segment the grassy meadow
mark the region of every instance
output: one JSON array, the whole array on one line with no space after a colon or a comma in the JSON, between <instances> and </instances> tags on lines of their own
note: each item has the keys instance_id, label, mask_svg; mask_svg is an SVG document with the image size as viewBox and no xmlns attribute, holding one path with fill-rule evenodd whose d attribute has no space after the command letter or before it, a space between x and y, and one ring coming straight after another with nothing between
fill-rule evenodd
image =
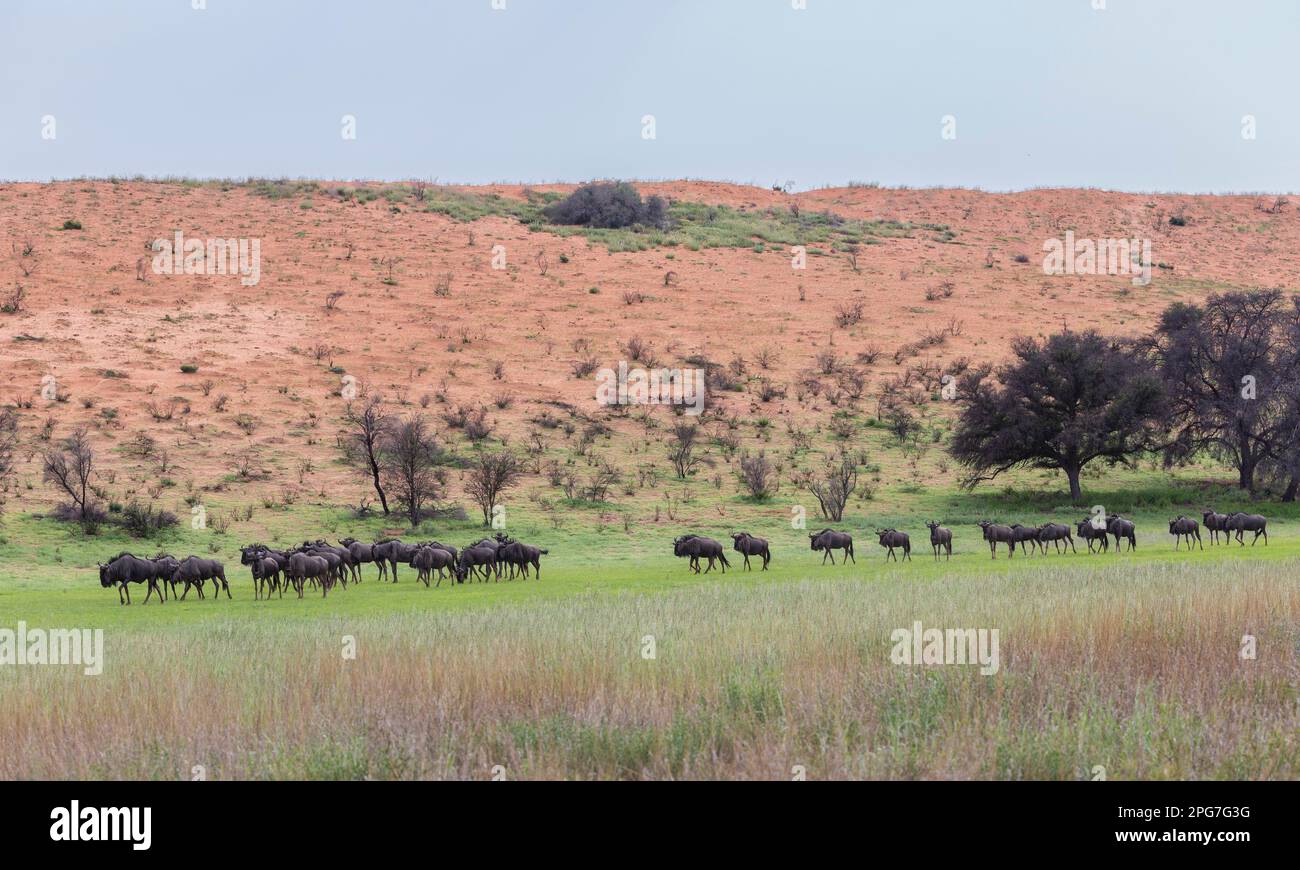
<instances>
[{"instance_id":1,"label":"grassy meadow","mask_svg":"<svg viewBox=\"0 0 1300 870\"><path fill-rule=\"evenodd\" d=\"M744 526L771 539L775 558L768 572L729 571L696 577L671 555L671 537L689 526L725 538L738 520L646 523L625 530L575 506L563 525L522 507L510 533L549 548L542 579L426 589L405 566L397 586L376 582L371 565L362 584L321 596L257 602L236 550L243 541L378 536L386 522L353 520L336 507L297 504L221 534L185 530L154 546L113 537L83 538L74 527L29 515L8 515L0 548L0 626L104 628L104 674L87 678L74 666L0 668L7 737L0 745L0 778L190 778L198 764L208 778L792 778L1051 778L1181 778L1293 778L1300 775L1300 621L1300 518L1283 514L1271 523L1271 544L1174 553L1166 519L1211 492L1134 471L1130 488L1097 497L1139 521L1138 552L989 558L975 519L1076 520L1083 514L1046 490L909 493L835 524L856 532L857 565L825 566L787 519L800 494L790 493L761 508L712 500L699 509L745 516ZM128 548L142 553L163 546L174 552L213 552L226 563L235 599L175 602L125 607L98 585L94 561ZM891 632L920 620L925 627L999 629L1000 670L986 677L975 667L892 664ZM913 533L913 563L889 564L868 529L871 525L896 525ZM922 522L933 515L955 528L955 556L935 564ZM460 545L483 532L474 522L430 523L419 531ZM1256 658L1240 657L1243 634L1257 638Z\"/></svg>"}]
</instances>

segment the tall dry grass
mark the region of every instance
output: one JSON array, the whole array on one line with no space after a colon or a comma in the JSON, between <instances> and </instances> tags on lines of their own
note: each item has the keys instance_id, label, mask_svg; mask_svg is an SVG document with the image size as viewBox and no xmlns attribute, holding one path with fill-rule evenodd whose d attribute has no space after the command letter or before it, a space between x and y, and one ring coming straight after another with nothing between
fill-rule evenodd
<instances>
[{"instance_id":1,"label":"tall dry grass","mask_svg":"<svg viewBox=\"0 0 1300 870\"><path fill-rule=\"evenodd\" d=\"M725 584L656 595L601 595L554 603L450 613L267 623L227 621L151 633L110 633L104 675L84 678L77 668L31 667L0 670L0 777L187 778L197 764L212 778L488 778L499 764L509 778L789 778L797 764L812 778L1084 778L1101 765L1109 778L1294 778L1300 775L1297 630L1300 590L1293 565L1256 563L1237 566L1080 567L1015 576L930 582L837 580L728 588ZM889 634L920 619L927 627L998 628L1002 670L983 677L974 666L910 667L891 664ZM1259 638L1254 661L1239 656L1243 634ZM356 660L342 657L345 634L356 639ZM656 659L641 657L646 635L656 638Z\"/></svg>"}]
</instances>

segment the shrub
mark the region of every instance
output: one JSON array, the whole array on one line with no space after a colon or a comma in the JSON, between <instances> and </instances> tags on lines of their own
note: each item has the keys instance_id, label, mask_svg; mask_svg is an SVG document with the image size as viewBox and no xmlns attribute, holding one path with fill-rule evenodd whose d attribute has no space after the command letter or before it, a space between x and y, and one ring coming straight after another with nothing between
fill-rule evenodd
<instances>
[{"instance_id":1,"label":"shrub","mask_svg":"<svg viewBox=\"0 0 1300 870\"><path fill-rule=\"evenodd\" d=\"M133 537L140 538L149 537L165 529L177 526L180 522L174 513L164 510L155 510L153 505L146 505L137 500L133 500L122 509L120 522L124 530Z\"/></svg>"},{"instance_id":2,"label":"shrub","mask_svg":"<svg viewBox=\"0 0 1300 870\"><path fill-rule=\"evenodd\" d=\"M194 364L184 364L179 368L183 373L192 374L198 372L198 366Z\"/></svg>"},{"instance_id":3,"label":"shrub","mask_svg":"<svg viewBox=\"0 0 1300 870\"><path fill-rule=\"evenodd\" d=\"M61 228L63 230L79 230L83 229L82 224L78 221L73 219L65 220Z\"/></svg>"},{"instance_id":4,"label":"shrub","mask_svg":"<svg viewBox=\"0 0 1300 870\"><path fill-rule=\"evenodd\" d=\"M662 198L653 196L643 201L638 191L629 183L597 182L581 186L566 198L543 209L544 216L552 223L614 229L628 227L638 224L658 228L666 227L666 204Z\"/></svg>"}]
</instances>

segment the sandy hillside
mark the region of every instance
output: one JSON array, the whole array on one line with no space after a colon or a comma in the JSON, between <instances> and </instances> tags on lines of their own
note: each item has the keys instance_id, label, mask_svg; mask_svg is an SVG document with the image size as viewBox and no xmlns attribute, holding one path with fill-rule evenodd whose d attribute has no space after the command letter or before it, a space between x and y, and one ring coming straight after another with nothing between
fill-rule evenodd
<instances>
[{"instance_id":1,"label":"sandy hillside","mask_svg":"<svg viewBox=\"0 0 1300 870\"><path fill-rule=\"evenodd\" d=\"M48 418L56 438L79 425L89 426L119 495L143 494L160 475L209 491L251 462L250 490L357 503L367 488L335 462L342 379L332 365L355 377L362 391L379 391L445 426L443 413L457 406L486 409L496 433L519 445L559 400L583 414L597 414L592 377L574 378L573 363L588 353L609 366L626 357L624 342L639 335L661 363L678 364L693 354L724 364L741 355L751 385L764 379L787 390L785 397L762 403L752 390L721 394L724 411L813 426L835 410L824 396L797 396L819 353L829 349L867 374L868 390L911 363L998 360L1014 335L1093 327L1126 335L1145 328L1171 300L1196 299L1229 286L1295 286L1300 269L1300 218L1291 204L1276 209L1270 196L1203 197L1050 190L998 195L966 190L829 189L795 195L719 183L641 184L643 194L739 207L829 210L845 217L946 225L955 236L945 243L927 232L863 247L855 271L842 255L809 255L805 271L792 270L789 248L670 249L614 254L579 237L563 238L497 216L467 223L378 200L362 204L325 195L268 199L246 187L98 181L0 185L0 274L6 291L21 283L27 294L23 312L0 315L0 401L22 407L24 440L32 445ZM1069 230L1081 238L1150 237L1157 267L1151 286L1134 287L1127 276L1046 276L1041 268L1043 242ZM245 287L236 276L154 275L148 243L178 230L188 238L255 238L261 241L261 282ZM49 500L34 453L26 450L16 500L27 510ZM127 445L144 430L169 452L173 467L164 472L132 455ZM895 365L894 351L948 327L947 339ZM865 316L855 327L836 327L837 311L861 302ZM664 461L641 437L629 465ZM505 246L507 269L491 268L493 246ZM614 420L615 435L641 431L629 418ZM520 187L491 187L471 191L521 197ZM156 420L149 409L164 411L175 399L172 419ZM331 312L324 303L335 290L345 293ZM41 398L52 374L58 398ZM71 218L84 229L59 230ZM857 355L881 351L869 365ZM767 348L768 369L754 361Z\"/></svg>"}]
</instances>

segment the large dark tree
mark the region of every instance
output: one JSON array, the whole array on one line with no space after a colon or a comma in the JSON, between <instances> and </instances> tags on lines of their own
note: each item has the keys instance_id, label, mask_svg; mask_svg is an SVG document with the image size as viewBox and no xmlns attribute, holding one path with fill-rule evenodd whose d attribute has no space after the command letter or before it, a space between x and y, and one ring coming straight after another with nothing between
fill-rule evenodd
<instances>
[{"instance_id":1,"label":"large dark tree","mask_svg":"<svg viewBox=\"0 0 1300 870\"><path fill-rule=\"evenodd\" d=\"M1271 383L1264 385L1263 389L1272 392L1265 397L1277 418L1267 456L1257 467L1257 482L1275 491L1281 490L1283 501L1295 501L1300 488L1300 296L1292 296L1288 305L1284 302L1278 345L1274 356L1275 376Z\"/></svg>"},{"instance_id":2,"label":"large dark tree","mask_svg":"<svg viewBox=\"0 0 1300 870\"><path fill-rule=\"evenodd\" d=\"M970 472L964 483L970 487L1017 467L1058 469L1066 474L1073 501L1081 500L1080 473L1089 462L1099 459L1122 464L1161 445L1167 415L1161 384L1144 355L1132 345L1091 332L1064 332L1040 341L1022 337L1013 342L1014 361L998 369L994 384L987 366L965 374L959 382L957 399L963 405L950 451Z\"/></svg>"},{"instance_id":3,"label":"large dark tree","mask_svg":"<svg viewBox=\"0 0 1300 870\"><path fill-rule=\"evenodd\" d=\"M1238 470L1240 487L1254 493L1258 467L1284 454L1288 430L1295 428L1288 412L1288 386L1296 376L1296 354L1287 341L1288 309L1279 290L1212 294L1203 306L1177 303L1166 309L1151 341L1152 354L1158 365L1171 406L1174 434L1166 455L1171 462L1186 460L1202 450L1229 462Z\"/></svg>"}]
</instances>

